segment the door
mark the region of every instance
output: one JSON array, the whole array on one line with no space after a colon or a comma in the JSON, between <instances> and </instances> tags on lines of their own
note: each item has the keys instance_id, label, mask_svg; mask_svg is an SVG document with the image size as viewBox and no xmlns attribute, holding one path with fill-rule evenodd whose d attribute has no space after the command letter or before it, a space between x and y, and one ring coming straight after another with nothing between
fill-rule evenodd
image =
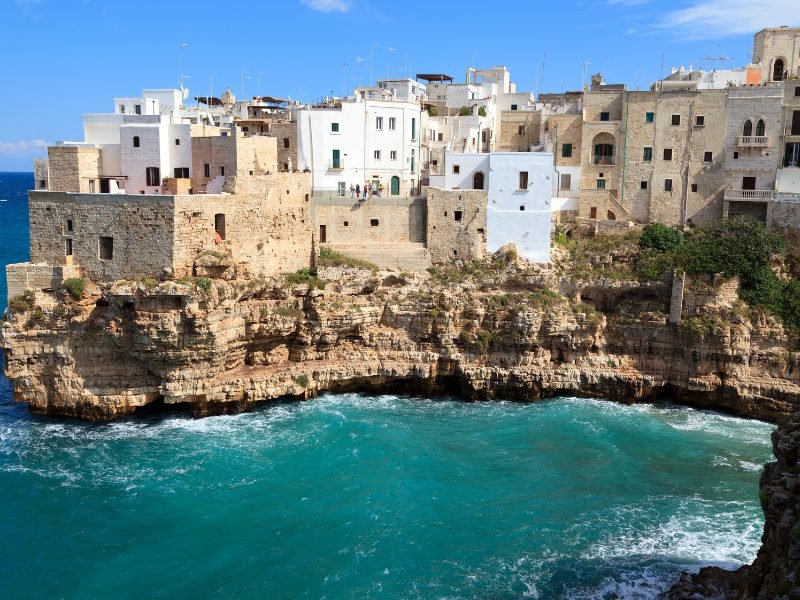
<instances>
[{"instance_id":1,"label":"door","mask_svg":"<svg viewBox=\"0 0 800 600\"><path fill-rule=\"evenodd\" d=\"M100 183L100 193L104 193L106 194L110 193L110 180L107 178L101 178Z\"/></svg>"},{"instance_id":2,"label":"door","mask_svg":"<svg viewBox=\"0 0 800 600\"><path fill-rule=\"evenodd\" d=\"M391 195L395 196L399 195L400 191L400 180L398 176L393 176L391 179L391 187L390 191Z\"/></svg>"},{"instance_id":3,"label":"door","mask_svg":"<svg viewBox=\"0 0 800 600\"><path fill-rule=\"evenodd\" d=\"M742 177L742 190L756 190L756 177Z\"/></svg>"},{"instance_id":4,"label":"door","mask_svg":"<svg viewBox=\"0 0 800 600\"><path fill-rule=\"evenodd\" d=\"M340 157L340 150L336 149L335 148L332 152L332 168L335 169L339 169L341 164Z\"/></svg>"},{"instance_id":5,"label":"door","mask_svg":"<svg viewBox=\"0 0 800 600\"><path fill-rule=\"evenodd\" d=\"M473 189L478 190L484 190L484 173L479 171L474 174L473 179Z\"/></svg>"},{"instance_id":6,"label":"door","mask_svg":"<svg viewBox=\"0 0 800 600\"><path fill-rule=\"evenodd\" d=\"M321 243L325 243L327 242L326 233L326 225L320 225L319 228L319 242Z\"/></svg>"}]
</instances>

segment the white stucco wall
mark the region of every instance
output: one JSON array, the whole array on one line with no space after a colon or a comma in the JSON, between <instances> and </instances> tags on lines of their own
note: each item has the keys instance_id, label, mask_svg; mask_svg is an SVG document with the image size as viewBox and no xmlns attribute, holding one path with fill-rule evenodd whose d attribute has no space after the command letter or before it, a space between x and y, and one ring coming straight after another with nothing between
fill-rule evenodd
<instances>
[{"instance_id":1,"label":"white stucco wall","mask_svg":"<svg viewBox=\"0 0 800 600\"><path fill-rule=\"evenodd\" d=\"M484 189L488 189L488 183L490 166L489 161L490 154L461 153L446 152L445 157L444 189L473 189L473 178L475 173L479 171L484 173ZM459 173L454 173L454 166L458 166Z\"/></svg>"},{"instance_id":2,"label":"white stucco wall","mask_svg":"<svg viewBox=\"0 0 800 600\"><path fill-rule=\"evenodd\" d=\"M794 167L789 167L785 168L777 169L777 176L775 188L778 192L791 193L800 193L800 168Z\"/></svg>"}]
</instances>

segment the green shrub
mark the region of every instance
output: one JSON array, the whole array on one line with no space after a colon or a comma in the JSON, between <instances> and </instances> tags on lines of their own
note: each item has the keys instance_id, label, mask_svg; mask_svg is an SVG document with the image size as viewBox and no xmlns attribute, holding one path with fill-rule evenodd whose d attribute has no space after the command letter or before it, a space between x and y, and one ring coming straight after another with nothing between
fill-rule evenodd
<instances>
[{"instance_id":1,"label":"green shrub","mask_svg":"<svg viewBox=\"0 0 800 600\"><path fill-rule=\"evenodd\" d=\"M194 280L195 284L203 291L206 293L210 292L212 288L212 282L209 278L205 277L196 277Z\"/></svg>"},{"instance_id":2,"label":"green shrub","mask_svg":"<svg viewBox=\"0 0 800 600\"><path fill-rule=\"evenodd\" d=\"M33 309L35 305L35 293L31 290L26 290L21 294L11 298L8 303L8 307L15 313L24 313Z\"/></svg>"},{"instance_id":3,"label":"green shrub","mask_svg":"<svg viewBox=\"0 0 800 600\"><path fill-rule=\"evenodd\" d=\"M329 247L321 247L319 255L319 264L322 266L335 267L340 266L368 270L374 273L379 271L379 267L375 264L368 261L347 256Z\"/></svg>"},{"instance_id":4,"label":"green shrub","mask_svg":"<svg viewBox=\"0 0 800 600\"><path fill-rule=\"evenodd\" d=\"M304 388L307 388L309 384L309 379L307 375L305 374L301 374L295 378L295 382L299 385Z\"/></svg>"},{"instance_id":5,"label":"green shrub","mask_svg":"<svg viewBox=\"0 0 800 600\"><path fill-rule=\"evenodd\" d=\"M796 331L800 331L800 281L796 281L785 282L782 297L782 303L780 311L780 315L785 324Z\"/></svg>"},{"instance_id":6,"label":"green shrub","mask_svg":"<svg viewBox=\"0 0 800 600\"><path fill-rule=\"evenodd\" d=\"M80 300L83 296L85 285L83 278L69 278L63 281L62 286L71 297L76 300Z\"/></svg>"},{"instance_id":7,"label":"green shrub","mask_svg":"<svg viewBox=\"0 0 800 600\"><path fill-rule=\"evenodd\" d=\"M141 284L148 289L153 289L159 285L159 281L151 275L144 275L136 278L136 282Z\"/></svg>"},{"instance_id":8,"label":"green shrub","mask_svg":"<svg viewBox=\"0 0 800 600\"><path fill-rule=\"evenodd\" d=\"M470 107L466 106L462 106L459 110L458 116L471 116L472 114L472 110Z\"/></svg>"},{"instance_id":9,"label":"green shrub","mask_svg":"<svg viewBox=\"0 0 800 600\"><path fill-rule=\"evenodd\" d=\"M303 268L294 273L286 273L284 276L286 284L290 285L307 284L310 289L325 289L327 281L318 278L316 270L305 268Z\"/></svg>"},{"instance_id":10,"label":"green shrub","mask_svg":"<svg viewBox=\"0 0 800 600\"><path fill-rule=\"evenodd\" d=\"M639 246L643 249L653 249L662 252L671 252L680 247L683 242L683 234L678 230L660 223L651 223L645 227L639 240Z\"/></svg>"},{"instance_id":11,"label":"green shrub","mask_svg":"<svg viewBox=\"0 0 800 600\"><path fill-rule=\"evenodd\" d=\"M486 109L484 106L480 106L478 110L478 115L482 117L486 117L487 115Z\"/></svg>"},{"instance_id":12,"label":"green shrub","mask_svg":"<svg viewBox=\"0 0 800 600\"><path fill-rule=\"evenodd\" d=\"M427 107L427 111L429 115L429 116L434 117L439 115L439 109L436 105L431 105Z\"/></svg>"},{"instance_id":13,"label":"green shrub","mask_svg":"<svg viewBox=\"0 0 800 600\"><path fill-rule=\"evenodd\" d=\"M296 319L302 318L306 315L303 311L295 307L285 306L281 306L277 308L276 312L279 316L295 318Z\"/></svg>"}]
</instances>

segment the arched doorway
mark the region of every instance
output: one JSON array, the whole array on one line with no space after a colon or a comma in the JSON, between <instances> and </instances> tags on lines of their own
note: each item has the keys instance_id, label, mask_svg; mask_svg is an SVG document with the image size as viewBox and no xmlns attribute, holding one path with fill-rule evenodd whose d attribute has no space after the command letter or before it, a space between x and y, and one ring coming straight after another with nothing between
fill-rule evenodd
<instances>
[{"instance_id":1,"label":"arched doorway","mask_svg":"<svg viewBox=\"0 0 800 600\"><path fill-rule=\"evenodd\" d=\"M593 145L594 153L592 159L592 164L598 165L615 166L615 137L609 133L599 133L593 140Z\"/></svg>"},{"instance_id":2,"label":"arched doorway","mask_svg":"<svg viewBox=\"0 0 800 600\"><path fill-rule=\"evenodd\" d=\"M780 58L775 60L773 71L773 78L772 76L773 81L782 81L784 76L784 60Z\"/></svg>"},{"instance_id":3,"label":"arched doorway","mask_svg":"<svg viewBox=\"0 0 800 600\"><path fill-rule=\"evenodd\" d=\"M614 212L610 210L608 210L607 213L607 219L613 221L617 220L616 219L616 216Z\"/></svg>"},{"instance_id":4,"label":"arched doorway","mask_svg":"<svg viewBox=\"0 0 800 600\"><path fill-rule=\"evenodd\" d=\"M390 184L390 191L391 195L396 196L400 194L400 180L398 176L392 176Z\"/></svg>"},{"instance_id":5,"label":"arched doorway","mask_svg":"<svg viewBox=\"0 0 800 600\"><path fill-rule=\"evenodd\" d=\"M484 190L484 173L479 171L474 174L473 179L473 189L480 190Z\"/></svg>"}]
</instances>

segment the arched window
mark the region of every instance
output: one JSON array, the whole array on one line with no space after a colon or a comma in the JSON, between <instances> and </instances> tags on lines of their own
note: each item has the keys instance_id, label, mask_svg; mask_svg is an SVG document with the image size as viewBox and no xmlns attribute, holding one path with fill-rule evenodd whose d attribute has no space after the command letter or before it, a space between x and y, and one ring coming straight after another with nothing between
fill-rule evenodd
<instances>
[{"instance_id":1,"label":"arched window","mask_svg":"<svg viewBox=\"0 0 800 600\"><path fill-rule=\"evenodd\" d=\"M745 123L743 129L743 133L741 134L745 137L749 137L752 136L753 126L751 120L748 119Z\"/></svg>"},{"instance_id":2,"label":"arched window","mask_svg":"<svg viewBox=\"0 0 800 600\"><path fill-rule=\"evenodd\" d=\"M775 60L773 71L773 81L782 81L784 77L784 60L779 58Z\"/></svg>"},{"instance_id":3,"label":"arched window","mask_svg":"<svg viewBox=\"0 0 800 600\"><path fill-rule=\"evenodd\" d=\"M140 140L139 136L134 136L133 139L133 147L137 148L140 147Z\"/></svg>"},{"instance_id":4,"label":"arched window","mask_svg":"<svg viewBox=\"0 0 800 600\"><path fill-rule=\"evenodd\" d=\"M756 136L762 137L766 135L766 132L765 123L763 119L759 119L756 126Z\"/></svg>"}]
</instances>

